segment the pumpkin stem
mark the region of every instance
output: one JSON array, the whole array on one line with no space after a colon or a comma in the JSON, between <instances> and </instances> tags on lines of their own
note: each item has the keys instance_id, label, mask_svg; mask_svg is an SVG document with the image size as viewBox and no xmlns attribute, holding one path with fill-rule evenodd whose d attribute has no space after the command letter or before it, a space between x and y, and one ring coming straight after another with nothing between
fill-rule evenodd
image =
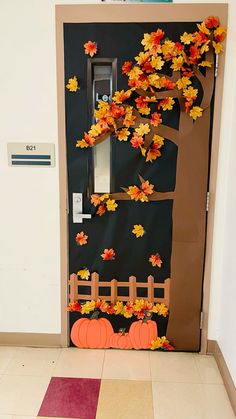
<instances>
[{"instance_id":1,"label":"pumpkin stem","mask_svg":"<svg viewBox=\"0 0 236 419\"><path fill-rule=\"evenodd\" d=\"M150 320L151 320L153 314L151 312L147 311L145 311L145 315L143 319L142 318L142 322L146 322Z\"/></svg>"},{"instance_id":2,"label":"pumpkin stem","mask_svg":"<svg viewBox=\"0 0 236 419\"><path fill-rule=\"evenodd\" d=\"M99 311L98 310L94 310L94 311L91 316L90 319L90 320L97 319L98 319L99 315Z\"/></svg>"},{"instance_id":3,"label":"pumpkin stem","mask_svg":"<svg viewBox=\"0 0 236 419\"><path fill-rule=\"evenodd\" d=\"M120 332L122 336L125 336L125 333L126 329L124 328L120 328L119 330L119 334Z\"/></svg>"}]
</instances>

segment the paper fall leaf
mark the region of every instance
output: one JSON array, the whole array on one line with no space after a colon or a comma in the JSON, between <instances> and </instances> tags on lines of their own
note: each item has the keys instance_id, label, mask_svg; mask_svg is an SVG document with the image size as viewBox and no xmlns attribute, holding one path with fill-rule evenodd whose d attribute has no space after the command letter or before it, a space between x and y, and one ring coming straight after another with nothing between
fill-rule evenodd
<instances>
[{"instance_id":1,"label":"paper fall leaf","mask_svg":"<svg viewBox=\"0 0 236 419\"><path fill-rule=\"evenodd\" d=\"M94 311L95 307L95 301L93 300L91 301L86 301L86 303L82 305L81 312L81 314L88 314L92 311Z\"/></svg>"},{"instance_id":2,"label":"paper fall leaf","mask_svg":"<svg viewBox=\"0 0 236 419\"><path fill-rule=\"evenodd\" d=\"M68 82L66 86L67 89L71 92L77 92L75 91L79 90L79 86L78 81L76 76L72 77L74 78L69 78Z\"/></svg>"},{"instance_id":3,"label":"paper fall leaf","mask_svg":"<svg viewBox=\"0 0 236 419\"><path fill-rule=\"evenodd\" d=\"M101 201L100 198L101 197L97 194L92 194L91 197L91 202L95 207L99 205Z\"/></svg>"},{"instance_id":4,"label":"paper fall leaf","mask_svg":"<svg viewBox=\"0 0 236 419\"><path fill-rule=\"evenodd\" d=\"M151 195L153 193L154 185L150 184L148 180L141 183L141 188L143 192L147 195Z\"/></svg>"},{"instance_id":5,"label":"paper fall leaf","mask_svg":"<svg viewBox=\"0 0 236 419\"><path fill-rule=\"evenodd\" d=\"M207 61L203 61L197 65L204 67L208 67L211 68L212 66L212 62L205 60Z\"/></svg>"},{"instance_id":6,"label":"paper fall leaf","mask_svg":"<svg viewBox=\"0 0 236 419\"><path fill-rule=\"evenodd\" d=\"M199 117L203 116L202 115L203 110L202 108L198 106L194 106L190 111L190 113L189 113L191 118L195 120Z\"/></svg>"},{"instance_id":7,"label":"paper fall leaf","mask_svg":"<svg viewBox=\"0 0 236 419\"><path fill-rule=\"evenodd\" d=\"M131 132L126 128L122 128L121 130L117 131L115 131L115 134L119 141L127 141L129 136Z\"/></svg>"},{"instance_id":8,"label":"paper fall leaf","mask_svg":"<svg viewBox=\"0 0 236 419\"><path fill-rule=\"evenodd\" d=\"M133 64L132 61L125 61L122 66L122 73L124 74L128 74L131 70Z\"/></svg>"},{"instance_id":9,"label":"paper fall leaf","mask_svg":"<svg viewBox=\"0 0 236 419\"><path fill-rule=\"evenodd\" d=\"M223 50L223 46L220 42L216 43L215 41L212 41L212 44L214 48L215 52L216 55L220 54Z\"/></svg>"},{"instance_id":10,"label":"paper fall leaf","mask_svg":"<svg viewBox=\"0 0 236 419\"><path fill-rule=\"evenodd\" d=\"M214 35L214 39L218 42L222 42L225 38L227 31L225 27L221 26L219 26L216 30L215 28Z\"/></svg>"},{"instance_id":11,"label":"paper fall leaf","mask_svg":"<svg viewBox=\"0 0 236 419\"><path fill-rule=\"evenodd\" d=\"M132 200L144 202L148 202L148 198L146 194L138 187L134 185L135 186L129 186L127 193L129 194Z\"/></svg>"},{"instance_id":12,"label":"paper fall leaf","mask_svg":"<svg viewBox=\"0 0 236 419\"><path fill-rule=\"evenodd\" d=\"M101 216L106 212L106 208L105 204L102 204L98 206L98 209L96 213L97 214L100 216Z\"/></svg>"},{"instance_id":13,"label":"paper fall leaf","mask_svg":"<svg viewBox=\"0 0 236 419\"><path fill-rule=\"evenodd\" d=\"M77 234L75 239L77 244L82 246L83 245L87 244L88 237L82 230L81 232Z\"/></svg>"},{"instance_id":14,"label":"paper fall leaf","mask_svg":"<svg viewBox=\"0 0 236 419\"><path fill-rule=\"evenodd\" d=\"M142 136L149 133L150 131L149 124L145 123L147 124L140 123L139 127L134 130L138 133L138 135Z\"/></svg>"},{"instance_id":15,"label":"paper fall leaf","mask_svg":"<svg viewBox=\"0 0 236 419\"><path fill-rule=\"evenodd\" d=\"M101 256L104 261L107 260L114 260L115 258L115 252L113 248L109 248L111 249L104 249L103 254L101 254Z\"/></svg>"},{"instance_id":16,"label":"paper fall leaf","mask_svg":"<svg viewBox=\"0 0 236 419\"><path fill-rule=\"evenodd\" d=\"M190 81L189 77L185 77L187 76L183 77L179 79L178 80L176 83L178 90L185 89L187 88L187 86L192 84L191 79Z\"/></svg>"},{"instance_id":17,"label":"paper fall leaf","mask_svg":"<svg viewBox=\"0 0 236 419\"><path fill-rule=\"evenodd\" d=\"M207 35L210 35L210 31L206 26L205 22L200 23L202 24L197 24L197 26L200 32L201 32Z\"/></svg>"},{"instance_id":18,"label":"paper fall leaf","mask_svg":"<svg viewBox=\"0 0 236 419\"><path fill-rule=\"evenodd\" d=\"M145 233L144 227L140 224L136 225L134 225L133 228L132 232L136 237L137 238L142 237Z\"/></svg>"},{"instance_id":19,"label":"paper fall leaf","mask_svg":"<svg viewBox=\"0 0 236 419\"><path fill-rule=\"evenodd\" d=\"M90 57L93 57L97 52L97 43L92 41L87 41L84 45L85 54L90 55Z\"/></svg>"},{"instance_id":20,"label":"paper fall leaf","mask_svg":"<svg viewBox=\"0 0 236 419\"><path fill-rule=\"evenodd\" d=\"M149 263L150 261L153 267L157 266L157 267L161 268L162 261L160 256L157 252L157 254L154 254L150 256L149 261Z\"/></svg>"},{"instance_id":21,"label":"paper fall leaf","mask_svg":"<svg viewBox=\"0 0 236 419\"><path fill-rule=\"evenodd\" d=\"M151 124L156 127L160 124L162 123L162 121L161 114L156 112L152 113L150 121Z\"/></svg>"},{"instance_id":22,"label":"paper fall leaf","mask_svg":"<svg viewBox=\"0 0 236 419\"><path fill-rule=\"evenodd\" d=\"M167 306L163 303L157 303L157 304L153 306L152 312L155 313L159 314L157 315L163 315L161 316L166 317L168 315L169 311Z\"/></svg>"},{"instance_id":23,"label":"paper fall leaf","mask_svg":"<svg viewBox=\"0 0 236 419\"><path fill-rule=\"evenodd\" d=\"M182 43L188 45L192 42L194 41L194 35L191 33L184 32L182 36L180 38Z\"/></svg>"},{"instance_id":24,"label":"paper fall leaf","mask_svg":"<svg viewBox=\"0 0 236 419\"><path fill-rule=\"evenodd\" d=\"M67 309L66 310L70 312L72 312L76 311L80 312L80 311L82 307L80 303L78 302L70 302L68 305Z\"/></svg>"},{"instance_id":25,"label":"paper fall leaf","mask_svg":"<svg viewBox=\"0 0 236 419\"><path fill-rule=\"evenodd\" d=\"M135 131L133 136L134 137L132 137L130 142L133 148L138 148L144 144L144 141L142 136L141 136L136 132Z\"/></svg>"},{"instance_id":26,"label":"paper fall leaf","mask_svg":"<svg viewBox=\"0 0 236 419\"><path fill-rule=\"evenodd\" d=\"M168 339L164 336L160 337L158 337L154 340L151 341L150 348L152 350L158 349L169 350L174 350L174 348L170 343Z\"/></svg>"},{"instance_id":27,"label":"paper fall leaf","mask_svg":"<svg viewBox=\"0 0 236 419\"><path fill-rule=\"evenodd\" d=\"M94 145L95 139L91 134L87 134L85 131L84 136L85 137L81 140L77 140L76 147L84 148L91 147Z\"/></svg>"},{"instance_id":28,"label":"paper fall leaf","mask_svg":"<svg viewBox=\"0 0 236 419\"><path fill-rule=\"evenodd\" d=\"M172 97L168 97L160 101L158 105L158 109L161 109L162 107L163 111L169 110L172 110L173 108L173 106L175 102L173 98Z\"/></svg>"},{"instance_id":29,"label":"paper fall leaf","mask_svg":"<svg viewBox=\"0 0 236 419\"><path fill-rule=\"evenodd\" d=\"M83 269L78 271L77 273L78 277L79 275L81 279L85 279L88 280L90 276L90 272L87 268L83 268Z\"/></svg>"},{"instance_id":30,"label":"paper fall leaf","mask_svg":"<svg viewBox=\"0 0 236 419\"><path fill-rule=\"evenodd\" d=\"M109 211L116 211L116 209L118 206L118 205L114 199L108 199L106 202L108 212Z\"/></svg>"},{"instance_id":31,"label":"paper fall leaf","mask_svg":"<svg viewBox=\"0 0 236 419\"><path fill-rule=\"evenodd\" d=\"M217 28L218 25L219 27L220 21L219 23L219 18L215 16L210 16L203 22L205 22L205 26L209 29Z\"/></svg>"},{"instance_id":32,"label":"paper fall leaf","mask_svg":"<svg viewBox=\"0 0 236 419\"><path fill-rule=\"evenodd\" d=\"M147 202L148 202L148 195L150 195L153 193L154 185L150 184L149 181L143 181L141 184L141 188L135 185L133 186L129 186L128 189L127 194L130 195L131 199L136 201Z\"/></svg>"}]
</instances>

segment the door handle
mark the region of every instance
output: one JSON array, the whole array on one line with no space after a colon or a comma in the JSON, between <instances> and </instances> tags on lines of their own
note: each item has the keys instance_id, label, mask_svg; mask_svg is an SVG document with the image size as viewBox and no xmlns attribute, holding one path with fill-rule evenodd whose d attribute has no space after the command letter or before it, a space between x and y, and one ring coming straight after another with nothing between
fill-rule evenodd
<instances>
[{"instance_id":1,"label":"door handle","mask_svg":"<svg viewBox=\"0 0 236 419\"><path fill-rule=\"evenodd\" d=\"M73 223L82 223L83 221L83 219L90 219L92 218L91 214L83 214L83 194L81 193L74 193L72 194L73 206Z\"/></svg>"}]
</instances>

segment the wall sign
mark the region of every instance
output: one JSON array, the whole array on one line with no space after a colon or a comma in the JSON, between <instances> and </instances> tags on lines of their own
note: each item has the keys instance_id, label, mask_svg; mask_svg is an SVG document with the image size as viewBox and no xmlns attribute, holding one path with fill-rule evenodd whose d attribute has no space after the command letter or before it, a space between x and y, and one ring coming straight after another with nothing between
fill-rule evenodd
<instances>
[{"instance_id":1,"label":"wall sign","mask_svg":"<svg viewBox=\"0 0 236 419\"><path fill-rule=\"evenodd\" d=\"M55 167L55 145L52 143L8 143L8 161L10 166L23 167Z\"/></svg>"}]
</instances>

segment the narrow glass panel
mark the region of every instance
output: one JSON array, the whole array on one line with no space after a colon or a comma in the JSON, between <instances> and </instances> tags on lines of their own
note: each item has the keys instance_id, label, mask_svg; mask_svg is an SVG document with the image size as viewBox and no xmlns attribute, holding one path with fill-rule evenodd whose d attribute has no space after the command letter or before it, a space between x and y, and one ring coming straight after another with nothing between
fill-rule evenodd
<instances>
[{"instance_id":1,"label":"narrow glass panel","mask_svg":"<svg viewBox=\"0 0 236 419\"><path fill-rule=\"evenodd\" d=\"M97 145L93 148L94 170L94 193L109 193L111 190L111 142L110 137L107 137L105 141ZM98 107L98 100L111 101L112 91L112 65L102 65L97 63L93 65L93 101L94 107Z\"/></svg>"},{"instance_id":2,"label":"narrow glass panel","mask_svg":"<svg viewBox=\"0 0 236 419\"><path fill-rule=\"evenodd\" d=\"M95 146L93 150L94 152L94 193L110 193L111 174L110 165L111 150L110 137L108 137L105 141Z\"/></svg>"}]
</instances>

